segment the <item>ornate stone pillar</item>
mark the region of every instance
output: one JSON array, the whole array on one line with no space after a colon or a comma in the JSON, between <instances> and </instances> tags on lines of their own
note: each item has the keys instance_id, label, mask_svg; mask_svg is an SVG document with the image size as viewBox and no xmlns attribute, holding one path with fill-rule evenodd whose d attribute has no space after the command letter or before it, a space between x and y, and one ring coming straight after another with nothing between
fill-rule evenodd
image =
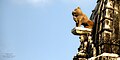
<instances>
[{"instance_id":1,"label":"ornate stone pillar","mask_svg":"<svg viewBox=\"0 0 120 60\"><path fill-rule=\"evenodd\" d=\"M84 28L80 27L76 27L72 29L72 33L75 35L78 35L80 40L80 47L78 49L78 54L77 52L76 56L74 56L73 60L86 60L88 57L88 48L91 41L92 43L91 38L91 33L92 29Z\"/></svg>"},{"instance_id":2,"label":"ornate stone pillar","mask_svg":"<svg viewBox=\"0 0 120 60\"><path fill-rule=\"evenodd\" d=\"M119 54L120 56L120 0L98 0L97 3L97 5L91 16L91 20L95 21L94 22L94 24L92 36L93 41L96 48L96 55L99 55L103 53L112 53Z\"/></svg>"}]
</instances>

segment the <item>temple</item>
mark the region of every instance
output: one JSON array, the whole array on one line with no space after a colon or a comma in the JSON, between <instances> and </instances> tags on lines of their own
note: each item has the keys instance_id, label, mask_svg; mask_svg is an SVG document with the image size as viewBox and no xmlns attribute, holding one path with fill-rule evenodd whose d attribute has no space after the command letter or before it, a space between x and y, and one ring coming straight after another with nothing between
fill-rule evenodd
<instances>
[{"instance_id":1,"label":"temple","mask_svg":"<svg viewBox=\"0 0 120 60\"><path fill-rule=\"evenodd\" d=\"M80 39L80 47L78 48L78 52L73 58L73 60L120 60L120 0L98 0L97 3L96 7L95 8L92 12L90 19L91 20L94 22L94 25L92 29L85 28L81 27L77 27L73 28L71 32L75 35L78 35Z\"/></svg>"}]
</instances>

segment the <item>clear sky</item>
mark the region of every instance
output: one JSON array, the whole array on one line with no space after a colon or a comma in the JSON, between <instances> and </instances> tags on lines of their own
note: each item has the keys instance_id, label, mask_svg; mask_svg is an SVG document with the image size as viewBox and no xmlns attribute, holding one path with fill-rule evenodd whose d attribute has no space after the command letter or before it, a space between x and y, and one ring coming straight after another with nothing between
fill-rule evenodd
<instances>
[{"instance_id":1,"label":"clear sky","mask_svg":"<svg viewBox=\"0 0 120 60\"><path fill-rule=\"evenodd\" d=\"M94 8L96 4L96 0L0 0L0 60L72 60L73 56L77 53L77 49L78 49L80 43L78 37L79 36L75 36L71 33L71 29L75 27L75 23L72 18L71 12L78 6L80 6L80 7L85 14L89 17L90 17L91 13Z\"/></svg>"}]
</instances>

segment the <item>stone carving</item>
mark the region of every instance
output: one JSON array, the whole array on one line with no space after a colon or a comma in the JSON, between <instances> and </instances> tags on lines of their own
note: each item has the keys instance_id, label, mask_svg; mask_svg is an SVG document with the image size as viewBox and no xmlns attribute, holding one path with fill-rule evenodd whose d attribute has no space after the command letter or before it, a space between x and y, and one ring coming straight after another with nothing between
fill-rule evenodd
<instances>
[{"instance_id":1,"label":"stone carving","mask_svg":"<svg viewBox=\"0 0 120 60\"><path fill-rule=\"evenodd\" d=\"M88 54L87 53L88 41L88 39L86 35L80 35L80 41L81 43L78 54L76 54L80 57L87 57Z\"/></svg>"},{"instance_id":2,"label":"stone carving","mask_svg":"<svg viewBox=\"0 0 120 60\"><path fill-rule=\"evenodd\" d=\"M73 18L76 23L76 27L80 27L82 25L86 28L90 28L91 29L92 28L94 23L90 20L88 18L81 10L80 7L76 7L78 8L74 9L74 11L72 11Z\"/></svg>"},{"instance_id":3,"label":"stone carving","mask_svg":"<svg viewBox=\"0 0 120 60\"><path fill-rule=\"evenodd\" d=\"M87 42L91 40L91 35L90 37L92 29L84 28L80 27L76 27L72 29L72 33L75 35L79 35L81 37L79 37L81 44L79 48L78 47L78 52L76 56L77 57L83 58L87 58L88 56L88 46L89 42Z\"/></svg>"},{"instance_id":4,"label":"stone carving","mask_svg":"<svg viewBox=\"0 0 120 60\"><path fill-rule=\"evenodd\" d=\"M76 26L73 30L72 28L72 32L75 36L76 35L80 36L80 40L81 44L79 48L78 47L78 52L76 56L75 55L74 59L77 57L83 58L87 58L88 56L88 48L89 42L87 41L92 39L90 38L88 38L92 36L90 36L91 34L91 33L93 26L94 23L90 20L88 18L81 10L80 7L78 7L73 10L75 11L72 11L73 18L76 23ZM81 27L82 24L85 28ZM80 58L79 60L81 60Z\"/></svg>"},{"instance_id":5,"label":"stone carving","mask_svg":"<svg viewBox=\"0 0 120 60\"><path fill-rule=\"evenodd\" d=\"M78 49L78 53L74 56L73 60L120 60L120 36L119 38L120 34L120 0L98 0L97 3L96 7L95 8L92 12L92 14L90 19L90 21L87 17L81 10L80 7L75 8L74 11L72 11L73 18L76 23L76 26L73 30L72 28L72 32L74 35L78 35L80 38L80 47ZM82 28L81 26L82 25L86 28ZM92 21L94 21L94 23L93 23ZM94 24L94 26L92 25Z\"/></svg>"}]
</instances>

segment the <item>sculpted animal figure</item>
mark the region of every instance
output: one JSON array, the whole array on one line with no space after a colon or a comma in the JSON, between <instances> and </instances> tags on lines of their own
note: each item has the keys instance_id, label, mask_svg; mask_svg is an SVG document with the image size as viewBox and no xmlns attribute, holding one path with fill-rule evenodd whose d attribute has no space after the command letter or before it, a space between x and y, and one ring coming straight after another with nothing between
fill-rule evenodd
<instances>
[{"instance_id":1,"label":"sculpted animal figure","mask_svg":"<svg viewBox=\"0 0 120 60\"><path fill-rule=\"evenodd\" d=\"M76 7L78 8L74 9L74 11L72 11L73 18L76 23L76 27L80 27L82 25L86 28L92 29L94 23L90 20L88 18L81 10L80 7Z\"/></svg>"}]
</instances>

